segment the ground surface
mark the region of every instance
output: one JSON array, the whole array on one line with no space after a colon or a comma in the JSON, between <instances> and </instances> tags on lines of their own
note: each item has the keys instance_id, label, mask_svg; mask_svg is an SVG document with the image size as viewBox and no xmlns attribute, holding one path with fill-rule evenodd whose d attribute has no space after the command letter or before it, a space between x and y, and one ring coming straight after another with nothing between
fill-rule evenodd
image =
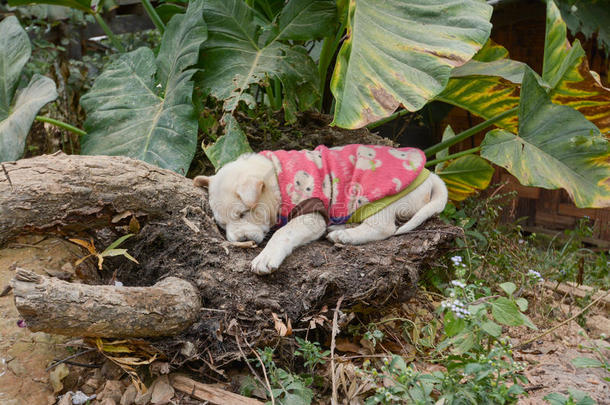
<instances>
[{"instance_id":1,"label":"ground surface","mask_svg":"<svg viewBox=\"0 0 610 405\"><path fill-rule=\"evenodd\" d=\"M531 397L520 401L521 404L541 404L544 396L551 392L566 392L570 387L585 391L600 404L610 404L610 385L602 379L610 375L600 369L575 369L570 362L574 357L593 357L591 351L578 347L609 344L599 339L601 333L608 333L610 323L608 312L599 311L590 318L586 331L573 321L554 332L537 340L526 348L515 352L515 359L529 363L525 372L530 381L528 388ZM65 358L70 354L65 347L66 338L39 333L30 333L27 329L18 327L19 316L13 304L12 293L0 298L0 404L5 405L22 405L54 404L57 399L50 382L49 373L45 369L53 359ZM52 269L62 269L66 274L53 274L62 277L69 276L73 271L73 264L81 255L80 251L71 244L60 239L43 239L39 237L23 238L0 251L0 290L3 290L13 276L15 267L26 267L42 274L52 273ZM81 389L90 393L97 393L108 398L97 402L106 405L129 403L128 399L134 389L129 387L129 379L118 370L107 363L103 367L95 369L68 366L70 375L63 380L65 386L71 389ZM175 403L186 404L199 403L171 390L164 382L164 377L159 377L148 398L140 398L139 403L144 404L153 397L152 393L157 392L157 396L173 397ZM521 328L509 331L515 345L539 332L524 332ZM81 361L104 364L99 357L92 356ZM570 308L562 306L562 310L568 312ZM609 351L604 351L606 356L610 355Z\"/></svg>"}]
</instances>

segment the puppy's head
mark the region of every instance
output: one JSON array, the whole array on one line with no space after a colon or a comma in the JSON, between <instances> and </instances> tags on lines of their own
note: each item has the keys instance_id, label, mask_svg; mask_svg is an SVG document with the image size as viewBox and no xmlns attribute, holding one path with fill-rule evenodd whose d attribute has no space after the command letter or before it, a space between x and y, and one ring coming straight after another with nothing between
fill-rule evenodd
<instances>
[{"instance_id":1,"label":"puppy's head","mask_svg":"<svg viewBox=\"0 0 610 405\"><path fill-rule=\"evenodd\" d=\"M213 176L197 176L194 180L195 185L201 187L207 187L209 191L209 203L216 221L226 232L227 240L232 241L243 241L250 240L260 243L264 239L265 235L276 222L280 201L279 187L272 164L267 158L254 154L247 154L224 166Z\"/></svg>"}]
</instances>

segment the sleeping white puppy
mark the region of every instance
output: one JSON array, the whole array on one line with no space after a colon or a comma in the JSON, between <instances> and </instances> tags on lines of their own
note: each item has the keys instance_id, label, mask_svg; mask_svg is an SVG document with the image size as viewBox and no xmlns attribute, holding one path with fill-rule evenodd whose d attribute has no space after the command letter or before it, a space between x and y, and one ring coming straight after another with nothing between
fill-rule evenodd
<instances>
[{"instance_id":1,"label":"sleeping white puppy","mask_svg":"<svg viewBox=\"0 0 610 405\"><path fill-rule=\"evenodd\" d=\"M425 157L422 151L412 148L393 148L369 145L348 145L330 149L323 146L316 147L314 160L311 151L265 151L258 154L247 154L224 166L213 176L196 176L194 185L209 188L209 203L216 221L226 232L227 239L233 242L250 240L260 244L273 226L280 225L263 250L251 263L252 270L260 275L272 273L295 248L320 238L329 226L328 240L336 243L360 244L383 239L411 231L435 214L441 213L447 202L448 194L445 184L438 176L424 169ZM396 220L409 220L397 229ZM353 227L345 227L345 222L358 223Z\"/></svg>"}]
</instances>

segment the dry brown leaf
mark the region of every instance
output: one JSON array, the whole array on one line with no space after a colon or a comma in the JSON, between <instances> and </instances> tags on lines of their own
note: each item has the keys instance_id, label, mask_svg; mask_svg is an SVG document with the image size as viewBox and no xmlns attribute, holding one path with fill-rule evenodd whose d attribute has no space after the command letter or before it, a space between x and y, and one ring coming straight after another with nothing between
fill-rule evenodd
<instances>
[{"instance_id":1,"label":"dry brown leaf","mask_svg":"<svg viewBox=\"0 0 610 405\"><path fill-rule=\"evenodd\" d=\"M358 344L354 343L348 339L346 338L340 338L336 339L336 349L342 352L346 352L357 353L362 354L362 353L366 352L363 347Z\"/></svg>"},{"instance_id":2,"label":"dry brown leaf","mask_svg":"<svg viewBox=\"0 0 610 405\"><path fill-rule=\"evenodd\" d=\"M278 332L279 336L288 336L292 335L292 330L291 321L288 319L286 324L280 319L276 313L272 313L272 318L273 316L275 330Z\"/></svg>"}]
</instances>

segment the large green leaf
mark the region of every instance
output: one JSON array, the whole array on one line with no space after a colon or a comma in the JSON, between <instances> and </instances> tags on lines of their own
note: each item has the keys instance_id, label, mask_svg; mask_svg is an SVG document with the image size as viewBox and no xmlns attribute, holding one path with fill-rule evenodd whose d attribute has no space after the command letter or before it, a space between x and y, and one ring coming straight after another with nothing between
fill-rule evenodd
<instances>
[{"instance_id":1,"label":"large green leaf","mask_svg":"<svg viewBox=\"0 0 610 405\"><path fill-rule=\"evenodd\" d=\"M436 172L443 180L446 184L449 192L449 198L454 201L462 201L470 195L488 187L494 172L494 168L481 157L474 155L466 155L444 164L441 164Z\"/></svg>"},{"instance_id":2,"label":"large green leaf","mask_svg":"<svg viewBox=\"0 0 610 405\"><path fill-rule=\"evenodd\" d=\"M279 16L280 28L264 31L259 23L262 18L242 0L208 0L205 5L204 16L208 25L209 38L203 46L202 59L203 74L199 83L202 88L218 99L224 101L224 109L232 113L242 100L252 107L256 104L254 98L248 91L252 84L266 84L269 78L279 78L283 88L283 104L288 121L296 120L295 111L309 108L319 97L319 80L315 64L304 47L280 42L279 39L290 39L303 38L305 32L309 31L317 35L322 35L329 26L329 7L304 7L313 1L292 0L284 7ZM271 22L265 24L271 27Z\"/></svg>"},{"instance_id":3,"label":"large green leaf","mask_svg":"<svg viewBox=\"0 0 610 405\"><path fill-rule=\"evenodd\" d=\"M141 48L123 55L109 66L95 81L90 92L80 100L87 113L85 127L87 132L82 141L82 153L89 154L120 155L132 157L185 174L195 153L197 138L197 122L192 103L193 84L191 78L196 70L188 68L197 62L200 44L207 38L206 25L202 18L203 0L196 0L189 3L186 14L175 15L167 26L157 59L149 48Z\"/></svg>"},{"instance_id":4,"label":"large green leaf","mask_svg":"<svg viewBox=\"0 0 610 405\"><path fill-rule=\"evenodd\" d=\"M554 103L571 106L580 112L591 121L596 124L601 131L610 137L610 89L603 87L596 73L589 70L586 54L577 39L571 48L567 39L567 31L566 26L557 7L554 2L550 0L547 4L547 20L543 72L542 78L551 85L551 98Z\"/></svg>"},{"instance_id":5,"label":"large green leaf","mask_svg":"<svg viewBox=\"0 0 610 405\"><path fill-rule=\"evenodd\" d=\"M519 137L505 130L494 130L488 133L481 145L481 156L505 168L524 185L550 189L563 188L570 194L578 207L610 207L610 145L601 135L598 128L577 111L569 107L552 104L544 89L538 84L533 72L528 69L524 77L523 86L519 107Z\"/></svg>"},{"instance_id":6,"label":"large green leaf","mask_svg":"<svg viewBox=\"0 0 610 405\"><path fill-rule=\"evenodd\" d=\"M68 7L76 9L90 13L93 12L91 5L91 0L9 0L8 3L11 6L16 6L34 4L45 4Z\"/></svg>"},{"instance_id":7,"label":"large green leaf","mask_svg":"<svg viewBox=\"0 0 610 405\"><path fill-rule=\"evenodd\" d=\"M336 100L335 114L333 124L348 128L358 128L390 115L401 105L412 112L418 110L442 91L446 85L452 68L463 65L481 48L488 38L491 28L490 20L492 8L484 2L473 0L458 0L450 2L442 0L397 1L367 0L351 0L349 6L348 35L340 50L331 83L331 89Z\"/></svg>"},{"instance_id":8,"label":"large green leaf","mask_svg":"<svg viewBox=\"0 0 610 405\"><path fill-rule=\"evenodd\" d=\"M204 151L212 163L216 170L217 170L225 164L231 162L244 153L252 152L246 136L233 116L227 114L223 119L225 122L225 134L218 139L213 145L206 147L204 144Z\"/></svg>"},{"instance_id":9,"label":"large green leaf","mask_svg":"<svg viewBox=\"0 0 610 405\"><path fill-rule=\"evenodd\" d=\"M285 6L279 15L279 25L278 40L308 40L321 38L333 33L337 17L337 7L334 0L291 0Z\"/></svg>"},{"instance_id":10,"label":"large green leaf","mask_svg":"<svg viewBox=\"0 0 610 405\"><path fill-rule=\"evenodd\" d=\"M570 47L566 37L566 27L553 1L549 1L547 8L547 25L543 73L540 82L546 81L546 87L550 88L551 99L554 103L573 107L598 126L603 133L610 132L610 90L602 86L596 74L588 69L586 55L579 42L575 41L574 46ZM524 64L508 59L508 52L499 45L488 43L473 59L463 66L453 70L448 85L435 99L461 107L485 119L489 119L518 106ZM517 113L500 121L495 125L515 133L517 132Z\"/></svg>"},{"instance_id":11,"label":"large green leaf","mask_svg":"<svg viewBox=\"0 0 610 405\"><path fill-rule=\"evenodd\" d=\"M508 59L508 53L504 47L490 41L471 60L464 65L455 69L451 73L451 77L445 89L435 99L460 107L467 110L474 114L487 120L518 106L520 89L525 66L523 63ZM516 133L518 120L517 113L496 123L497 126Z\"/></svg>"},{"instance_id":12,"label":"large green leaf","mask_svg":"<svg viewBox=\"0 0 610 405\"><path fill-rule=\"evenodd\" d=\"M570 30L574 36L579 32L583 33L586 38L596 37L600 48L604 47L607 55L610 51L610 2L607 0L563 0L558 3L562 15Z\"/></svg>"},{"instance_id":13,"label":"large green leaf","mask_svg":"<svg viewBox=\"0 0 610 405\"><path fill-rule=\"evenodd\" d=\"M0 116L5 117L9 114L9 109L19 82L21 72L31 55L31 47L29 39L26 32L21 26L15 16L9 16L0 22Z\"/></svg>"},{"instance_id":14,"label":"large green leaf","mask_svg":"<svg viewBox=\"0 0 610 405\"><path fill-rule=\"evenodd\" d=\"M14 16L9 16L0 22L0 162L17 159L22 156L24 150L26 138L32 123L40 109L47 103L56 99L57 95L55 84L51 79L37 74L33 76L27 87L22 90L16 98L14 105L11 104L14 98L22 70L31 54L31 46L27 34Z\"/></svg>"}]
</instances>

